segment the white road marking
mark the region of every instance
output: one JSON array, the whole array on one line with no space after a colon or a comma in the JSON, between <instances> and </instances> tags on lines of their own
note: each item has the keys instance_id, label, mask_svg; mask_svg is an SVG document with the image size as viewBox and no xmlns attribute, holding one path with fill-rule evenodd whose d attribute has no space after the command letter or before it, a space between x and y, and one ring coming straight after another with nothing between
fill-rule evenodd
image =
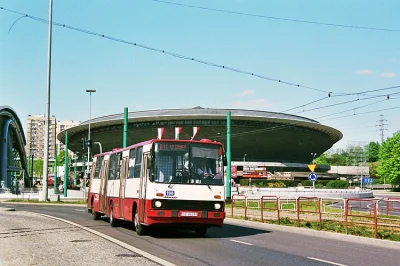
<instances>
[{"instance_id":1,"label":"white road marking","mask_svg":"<svg viewBox=\"0 0 400 266\"><path fill-rule=\"evenodd\" d=\"M243 244L251 246L254 244L249 243L236 240L230 240L230 241Z\"/></svg>"},{"instance_id":2,"label":"white road marking","mask_svg":"<svg viewBox=\"0 0 400 266\"><path fill-rule=\"evenodd\" d=\"M348 265L333 262L329 261L316 258L310 257L307 258L313 260L314 260L327 263L329 264L341 266L346 266Z\"/></svg>"},{"instance_id":3,"label":"white road marking","mask_svg":"<svg viewBox=\"0 0 400 266\"><path fill-rule=\"evenodd\" d=\"M87 210L83 209L73 209L76 211L85 212Z\"/></svg>"}]
</instances>

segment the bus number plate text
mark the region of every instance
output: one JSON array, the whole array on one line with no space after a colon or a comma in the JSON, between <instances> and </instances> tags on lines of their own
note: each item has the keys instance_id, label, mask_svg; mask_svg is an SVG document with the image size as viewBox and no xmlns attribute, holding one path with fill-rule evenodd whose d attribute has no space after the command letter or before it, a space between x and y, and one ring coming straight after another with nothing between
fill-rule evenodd
<instances>
[{"instance_id":1,"label":"bus number plate text","mask_svg":"<svg viewBox=\"0 0 400 266\"><path fill-rule=\"evenodd\" d=\"M175 193L175 191L171 190L167 190L165 194L167 197L173 197Z\"/></svg>"},{"instance_id":2,"label":"bus number plate text","mask_svg":"<svg viewBox=\"0 0 400 266\"><path fill-rule=\"evenodd\" d=\"M197 217L198 215L198 213L196 212L181 212L181 216L190 217Z\"/></svg>"}]
</instances>

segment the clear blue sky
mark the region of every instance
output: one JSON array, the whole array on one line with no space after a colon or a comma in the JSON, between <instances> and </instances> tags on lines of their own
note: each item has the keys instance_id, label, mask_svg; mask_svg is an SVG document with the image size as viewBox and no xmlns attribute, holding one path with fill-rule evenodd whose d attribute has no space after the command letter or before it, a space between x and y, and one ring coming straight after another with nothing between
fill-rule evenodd
<instances>
[{"instance_id":1,"label":"clear blue sky","mask_svg":"<svg viewBox=\"0 0 400 266\"><path fill-rule=\"evenodd\" d=\"M169 0L177 3L264 16L365 27L392 29L398 31L383 31L319 25L239 15L174 5L148 0L105 1L53 0L53 21L206 61L326 91L348 93L365 91L400 85L400 1L311 0L307 1L227 0ZM326 92L291 86L169 56L164 54L54 26L53 37L51 100L51 113L59 120L89 120L89 96L85 89L97 89L92 96L92 118L122 112L125 106L131 111L170 108L190 108L198 105L210 108L241 108L281 112L302 105L306 106L287 112L314 119L341 131L345 137L333 147L343 148L358 141L380 141L379 122L380 114L384 114L386 138L400 129L400 108L378 112L371 111L400 107L400 88L371 93L367 96L398 93L389 100L374 103L386 97L359 101L311 111L306 110L367 97L363 96L332 97L312 104L307 104L327 96ZM48 30L47 24L26 18L21 19L10 29L20 15L0 10L0 105L9 105L16 110L24 125L29 114L44 114L46 105L47 38ZM19 0L0 0L0 6L46 19L48 18L48 0L23 1ZM338 114L367 104L372 105Z\"/></svg>"}]
</instances>

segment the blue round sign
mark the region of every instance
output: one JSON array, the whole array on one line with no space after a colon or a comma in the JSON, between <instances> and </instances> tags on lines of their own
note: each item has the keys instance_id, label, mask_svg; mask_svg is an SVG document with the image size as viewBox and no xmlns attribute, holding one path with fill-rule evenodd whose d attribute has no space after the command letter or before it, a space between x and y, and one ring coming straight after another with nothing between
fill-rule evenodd
<instances>
[{"instance_id":1,"label":"blue round sign","mask_svg":"<svg viewBox=\"0 0 400 266\"><path fill-rule=\"evenodd\" d=\"M308 179L313 182L315 182L316 181L318 177L316 173L312 172L308 175Z\"/></svg>"}]
</instances>

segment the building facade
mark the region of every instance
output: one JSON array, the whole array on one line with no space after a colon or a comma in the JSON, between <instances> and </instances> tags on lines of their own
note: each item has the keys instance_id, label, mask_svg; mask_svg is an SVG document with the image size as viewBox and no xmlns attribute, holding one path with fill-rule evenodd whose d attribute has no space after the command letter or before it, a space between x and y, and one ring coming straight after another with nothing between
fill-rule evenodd
<instances>
[{"instance_id":1,"label":"building facade","mask_svg":"<svg viewBox=\"0 0 400 266\"><path fill-rule=\"evenodd\" d=\"M27 143L25 147L25 151L27 155L32 157L36 159L43 159L44 157L45 125L46 119L45 115L29 115L27 119L26 130L26 137ZM50 116L49 139L49 159L54 160L55 153L56 135L56 119L53 115L51 118Z\"/></svg>"},{"instance_id":2,"label":"building facade","mask_svg":"<svg viewBox=\"0 0 400 266\"><path fill-rule=\"evenodd\" d=\"M80 124L80 121L70 120L66 120L64 121L58 121L56 127L56 135L63 131L67 130L69 128L77 126ZM58 152L65 150L65 144L61 142L57 139L56 142L58 148Z\"/></svg>"}]
</instances>

